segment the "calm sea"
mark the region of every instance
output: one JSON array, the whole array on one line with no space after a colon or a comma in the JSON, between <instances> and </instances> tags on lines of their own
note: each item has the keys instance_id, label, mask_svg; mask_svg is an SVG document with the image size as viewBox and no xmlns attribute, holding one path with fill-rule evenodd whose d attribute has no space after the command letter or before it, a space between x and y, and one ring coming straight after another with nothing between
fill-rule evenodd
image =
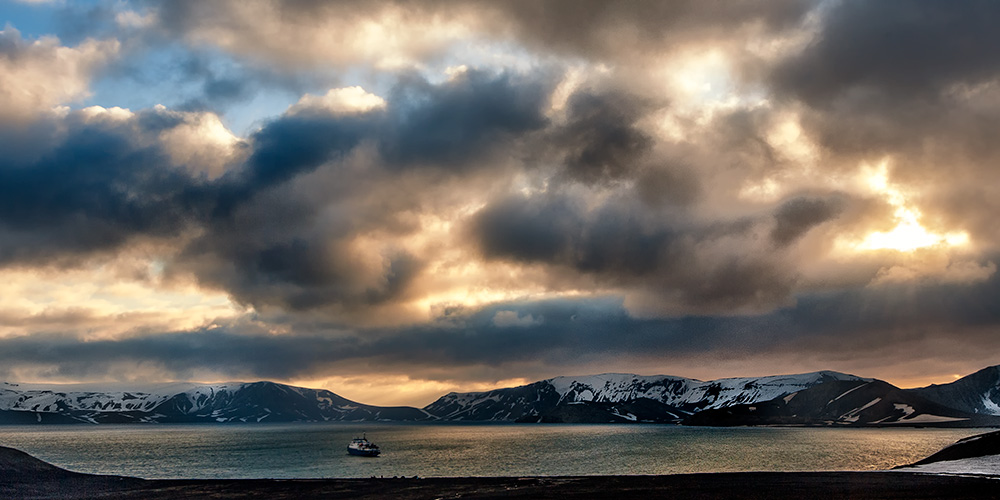
<instances>
[{"instance_id":1,"label":"calm sea","mask_svg":"<svg viewBox=\"0 0 1000 500\"><path fill-rule=\"evenodd\" d=\"M647 425L408 424L303 423L236 425L161 425L0 427L0 445L20 449L42 459L73 471L155 478L299 478L397 476L478 476L652 474L735 471L870 470L889 468L918 460L959 439L986 431L981 429L845 429L783 428L700 428ZM382 447L383 455L377 458L348 456L345 448L351 438L362 433Z\"/></svg>"}]
</instances>

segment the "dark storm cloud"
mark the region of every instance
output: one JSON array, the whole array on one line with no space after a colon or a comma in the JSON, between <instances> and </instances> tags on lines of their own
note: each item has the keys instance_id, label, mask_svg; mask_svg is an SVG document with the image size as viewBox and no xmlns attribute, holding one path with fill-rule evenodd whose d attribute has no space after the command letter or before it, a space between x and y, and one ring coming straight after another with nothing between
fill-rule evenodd
<instances>
[{"instance_id":1,"label":"dark storm cloud","mask_svg":"<svg viewBox=\"0 0 1000 500\"><path fill-rule=\"evenodd\" d=\"M778 99L793 96L813 107L803 120L821 142L838 154L884 154L896 151L916 155L935 153L924 141L957 144L944 155L953 158L958 151L996 156L995 148L982 138L982 131L998 121L992 94L975 91L976 86L994 81L1000 74L1000 35L993 27L1000 18L1000 6L992 2L976 1L949 3L915 0L889 3L850 1L834 3L824 17L817 38L801 52L779 63L774 69L769 80Z\"/></svg>"},{"instance_id":2,"label":"dark storm cloud","mask_svg":"<svg viewBox=\"0 0 1000 500\"><path fill-rule=\"evenodd\" d=\"M374 111L362 114L332 115L322 110L306 110L274 120L253 135L254 150L239 181L251 191L257 191L270 185L282 182L343 155L363 141L374 142L389 168L421 167L465 169L488 165L485 161L491 151L498 149L520 136L543 127L547 123L542 113L550 88L543 79L515 77L506 73L497 75L471 70L447 82L435 86L419 78L406 78L395 88L388 102L387 111Z\"/></svg>"},{"instance_id":3,"label":"dark storm cloud","mask_svg":"<svg viewBox=\"0 0 1000 500\"><path fill-rule=\"evenodd\" d=\"M326 338L290 339L264 335L240 335L223 329L148 335L119 340L104 340L84 342L70 336L39 334L29 337L11 338L0 340L6 351L1 355L6 366L39 364L44 366L55 365L53 376L82 378L96 376L107 376L116 363L126 362L155 363L181 378L189 378L199 371L209 369L237 376L249 376L269 378L282 378L304 373L311 369L326 367L346 357L356 356L355 341L337 341Z\"/></svg>"},{"instance_id":4,"label":"dark storm cloud","mask_svg":"<svg viewBox=\"0 0 1000 500\"><path fill-rule=\"evenodd\" d=\"M988 336L990 331L974 333L978 327L995 327L1000 324L1000 311L992 304L1000 292L1000 280L995 272L986 281L975 283L921 285L907 284L893 284L863 289L846 290L820 295L803 295L795 307L778 313L792 324L800 325L800 329L794 333L806 336L859 337L876 332L892 336L918 339L932 331L937 333L941 329L955 328L954 336L958 339L965 335Z\"/></svg>"},{"instance_id":5,"label":"dark storm cloud","mask_svg":"<svg viewBox=\"0 0 1000 500\"><path fill-rule=\"evenodd\" d=\"M749 26L762 27L769 31L777 31L796 26L816 3L803 0L748 0L724 3L689 0L669 2L605 2L598 0L560 0L540 2L467 0L463 1L430 1L414 2L390 1L367 2L347 0L333 2L306 0L283 0L269 3L284 21L307 26L316 25L330 18L355 19L374 18L387 7L400 9L411 19L462 19L471 15L473 24L498 37L512 37L521 43L544 50L600 58L618 58L642 51L662 51L664 47L683 44L695 39L725 38L735 31ZM219 2L201 2L180 0L157 5L162 28L183 34L205 26L238 31L239 23L227 18L227 4ZM258 44L268 41L253 41Z\"/></svg>"},{"instance_id":6,"label":"dark storm cloud","mask_svg":"<svg viewBox=\"0 0 1000 500\"><path fill-rule=\"evenodd\" d=\"M531 199L526 200L521 197L514 197L491 205L478 214L473 229L486 257L503 258L526 262L556 262L572 258L573 241L580 238L582 229L582 208L566 197L555 200Z\"/></svg>"},{"instance_id":7,"label":"dark storm cloud","mask_svg":"<svg viewBox=\"0 0 1000 500\"><path fill-rule=\"evenodd\" d=\"M684 206L693 204L702 196L703 190L698 176L690 167L683 162L675 160L663 159L646 166L638 171L635 182L635 189L640 199L649 206L656 207L667 205L678 206Z\"/></svg>"},{"instance_id":8,"label":"dark storm cloud","mask_svg":"<svg viewBox=\"0 0 1000 500\"><path fill-rule=\"evenodd\" d=\"M496 76L478 70L469 70L440 85L431 85L419 79L411 79L403 85L397 86L389 99L392 114L388 129L380 139L380 150L385 160L394 165L429 165L463 169L481 166L491 153L501 149L515 139L525 134L545 127L548 121L543 113L554 83L553 78L544 75L531 78L520 77L507 73Z\"/></svg>"},{"instance_id":9,"label":"dark storm cloud","mask_svg":"<svg viewBox=\"0 0 1000 500\"><path fill-rule=\"evenodd\" d=\"M714 344L719 340L713 326L700 330L688 327L698 324L699 320L644 320L632 318L623 307L619 299L599 298L593 299L523 301L494 304L483 308L459 313L461 317L452 324L420 326L379 341L377 345L379 356L397 363L412 363L416 366L440 364L461 367L479 365L497 366L514 363L547 363L561 365L618 355L682 353L697 352ZM533 321L522 325L508 325L498 320L499 315L508 311Z\"/></svg>"},{"instance_id":10,"label":"dark storm cloud","mask_svg":"<svg viewBox=\"0 0 1000 500\"><path fill-rule=\"evenodd\" d=\"M83 341L67 335L40 335L0 339L0 363L6 372L29 366L51 366L57 376L81 378L115 376L116 363L143 363L182 379L207 370L238 377L290 379L344 372L355 375L392 366L412 374L431 373L446 365L453 375L468 367L518 364L552 377L581 364L622 356L637 361L668 359L675 363L688 359L738 360L762 356L800 356L807 351L810 361L841 365L848 360L863 359L871 370L894 360L885 358L920 359L930 349L943 356L959 356L978 351L985 362L1000 345L993 332L1000 323L1000 315L989 299L1000 292L1000 278L995 277L971 287L948 285L802 295L797 305L756 316L688 316L676 318L646 319L632 317L617 298L501 302L477 309L459 309L433 323L408 328L360 330L310 335L272 335L245 323L203 330L165 333L114 340ZM497 320L505 313L532 320L509 325ZM946 345L936 342L942 328L951 330Z\"/></svg>"},{"instance_id":11,"label":"dark storm cloud","mask_svg":"<svg viewBox=\"0 0 1000 500\"><path fill-rule=\"evenodd\" d=\"M747 220L698 225L686 221L683 213L657 213L628 200L613 199L594 209L564 194L548 194L532 197L516 196L494 202L479 212L471 224L470 230L485 258L546 265L557 275L563 270L572 270L574 275L592 276L605 285L629 287L676 300L694 308L772 307L789 297L795 282L794 274L770 255L750 249L755 221ZM747 242L740 249L740 240Z\"/></svg>"},{"instance_id":12,"label":"dark storm cloud","mask_svg":"<svg viewBox=\"0 0 1000 500\"><path fill-rule=\"evenodd\" d=\"M464 366L475 364L499 365L516 362L541 362L559 365L623 355L628 357L674 359L707 355L721 359L794 352L815 341L821 346L809 354L824 359L871 355L871 349L893 348L897 356L921 357L943 328L957 328L951 334L953 347L958 353L971 347L991 351L1000 346L991 329L1000 324L1000 313L989 300L1000 292L1000 277L995 276L974 286L946 285L892 289L846 290L834 293L804 294L797 305L782 308L770 313L750 316L686 316L674 318L643 319L631 316L617 299L587 299L504 302L460 313L452 324L422 326L385 335L363 349L372 356L403 362ZM533 321L509 326L498 321L498 314L508 311Z\"/></svg>"},{"instance_id":13,"label":"dark storm cloud","mask_svg":"<svg viewBox=\"0 0 1000 500\"><path fill-rule=\"evenodd\" d=\"M300 174L314 169L354 148L374 127L373 121L369 115L351 116L334 116L313 114L287 116L271 122L253 136L254 150L244 169L238 174L242 176L239 182L253 192L284 182Z\"/></svg>"},{"instance_id":14,"label":"dark storm cloud","mask_svg":"<svg viewBox=\"0 0 1000 500\"><path fill-rule=\"evenodd\" d=\"M69 120L67 133L53 144L48 152L22 164L8 157L0 162L0 231L4 235L0 244L0 262L20 261L43 262L49 258L114 249L135 236L173 236L187 226L204 208L192 194L197 182L181 170L170 166L163 149L136 140L177 124L173 118L149 111L126 123L107 121L86 122L74 117ZM6 144L4 150L20 150L19 144Z\"/></svg>"},{"instance_id":15,"label":"dark storm cloud","mask_svg":"<svg viewBox=\"0 0 1000 500\"><path fill-rule=\"evenodd\" d=\"M194 272L203 284L224 289L237 301L259 307L278 306L291 311L299 311L323 308L341 312L345 317L351 314L364 315L366 306L380 305L398 299L414 281L424 264L420 259L400 249L386 255L360 256L349 251L350 241L341 235L315 235L306 223L293 228L292 236L270 235L275 241L267 242L264 232L245 237L232 228L197 241L190 246L173 269ZM384 262L376 268L370 269L359 263L364 257L378 257ZM357 308L352 311L343 308Z\"/></svg>"},{"instance_id":16,"label":"dark storm cloud","mask_svg":"<svg viewBox=\"0 0 1000 500\"><path fill-rule=\"evenodd\" d=\"M798 197L783 203L774 213L775 226L771 233L771 237L777 245L784 246L793 242L814 227L837 216L843 208L843 201L837 197L828 199L807 197Z\"/></svg>"},{"instance_id":17,"label":"dark storm cloud","mask_svg":"<svg viewBox=\"0 0 1000 500\"><path fill-rule=\"evenodd\" d=\"M554 133L554 143L562 152L568 175L572 178L588 184L594 184L628 177L641 166L641 159L651 150L654 140L635 123L648 112L650 106L636 98L623 93L598 95L590 92L577 92L571 96L567 104L567 123Z\"/></svg>"},{"instance_id":18,"label":"dark storm cloud","mask_svg":"<svg viewBox=\"0 0 1000 500\"><path fill-rule=\"evenodd\" d=\"M749 25L762 25L771 30L779 30L794 26L814 6L813 2L797 0L759 1L755 0L723 3L689 0L669 2L622 2L610 3L598 0L561 0L541 2L521 2L512 0L499 2L484 2L509 20L518 38L546 49L588 55L620 57L632 51L653 50L659 51L694 40L721 38Z\"/></svg>"},{"instance_id":19,"label":"dark storm cloud","mask_svg":"<svg viewBox=\"0 0 1000 500\"><path fill-rule=\"evenodd\" d=\"M718 347L729 327L713 319L657 320L632 320L617 300L590 300L527 302L500 304L480 310L466 312L451 324L432 324L405 329L357 331L348 335L270 335L246 324L186 332L173 332L114 340L85 341L65 335L38 334L34 336L0 339L0 365L10 368L37 365L54 367L50 376L85 378L113 375L116 363L143 363L184 379L207 369L234 376L283 379L335 372L338 366L357 366L358 362L406 366L417 372L446 365L456 369L480 365L494 366L514 362L551 362L561 364L617 353L650 355L694 353ZM497 312L514 310L538 318L539 322L526 327L499 327L494 320Z\"/></svg>"},{"instance_id":20,"label":"dark storm cloud","mask_svg":"<svg viewBox=\"0 0 1000 500\"><path fill-rule=\"evenodd\" d=\"M921 98L938 92L952 83L976 83L995 77L1000 69L1000 59L995 56L1000 47L1000 33L994 28L1000 19L1000 5L989 1L938 2L927 0L892 2L869 2L849 0L835 3L825 17L818 38L800 54L783 63L776 72L774 79L779 93L791 92L811 103L823 103L857 90L869 89L889 93L891 98Z\"/></svg>"},{"instance_id":21,"label":"dark storm cloud","mask_svg":"<svg viewBox=\"0 0 1000 500\"><path fill-rule=\"evenodd\" d=\"M643 215L609 204L592 213L588 213L584 204L568 196L532 197L515 196L489 205L477 215L472 228L485 256L529 263L541 263L570 267L583 272L635 275L642 275L670 265L671 247L678 239L669 227L661 226L644 227Z\"/></svg>"}]
</instances>

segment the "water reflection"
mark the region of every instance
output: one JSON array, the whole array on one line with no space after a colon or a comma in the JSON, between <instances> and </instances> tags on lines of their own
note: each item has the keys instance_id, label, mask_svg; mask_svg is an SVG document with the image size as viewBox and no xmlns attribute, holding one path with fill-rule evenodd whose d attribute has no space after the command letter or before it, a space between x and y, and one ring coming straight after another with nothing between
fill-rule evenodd
<instances>
[{"instance_id":1,"label":"water reflection","mask_svg":"<svg viewBox=\"0 0 1000 500\"><path fill-rule=\"evenodd\" d=\"M885 469L922 458L961 438L986 431L979 429L824 429L802 428L701 428L647 425L396 424L316 423L306 424L0 427L0 445L21 449L42 459L74 471L156 478L295 478L395 476L476 476L654 474L736 471L867 470ZM384 449L379 458L352 457L346 454L346 444L363 431Z\"/></svg>"}]
</instances>

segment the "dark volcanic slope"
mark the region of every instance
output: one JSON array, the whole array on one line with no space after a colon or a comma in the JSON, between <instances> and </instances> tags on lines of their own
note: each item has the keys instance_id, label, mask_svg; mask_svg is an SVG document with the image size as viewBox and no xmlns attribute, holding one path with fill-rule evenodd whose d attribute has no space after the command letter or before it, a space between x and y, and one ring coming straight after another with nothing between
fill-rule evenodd
<instances>
[{"instance_id":1,"label":"dark volcanic slope","mask_svg":"<svg viewBox=\"0 0 1000 500\"><path fill-rule=\"evenodd\" d=\"M928 464L943 461L955 460L993 455L1000 455L1000 431L992 432L968 437L960 440L926 458L912 464L912 466Z\"/></svg>"},{"instance_id":2,"label":"dark volcanic slope","mask_svg":"<svg viewBox=\"0 0 1000 500\"><path fill-rule=\"evenodd\" d=\"M932 401L971 413L997 415L1000 410L1000 365L986 368L948 384L935 385L907 391Z\"/></svg>"},{"instance_id":3,"label":"dark volcanic slope","mask_svg":"<svg viewBox=\"0 0 1000 500\"><path fill-rule=\"evenodd\" d=\"M33 498L120 498L118 494L125 491L134 490L145 482L141 480L114 476L99 476L70 472L37 459L21 451L5 447L0 447L0 498L9 499Z\"/></svg>"},{"instance_id":4,"label":"dark volcanic slope","mask_svg":"<svg viewBox=\"0 0 1000 500\"><path fill-rule=\"evenodd\" d=\"M18 477L32 478L33 477L59 477L73 475L75 474L57 467L41 460L37 459L26 453L15 449L4 447L0 447L0 472L5 478Z\"/></svg>"},{"instance_id":5,"label":"dark volcanic slope","mask_svg":"<svg viewBox=\"0 0 1000 500\"><path fill-rule=\"evenodd\" d=\"M900 389L883 381L833 381L765 402L702 411L693 415L685 423L692 425L723 426L762 425L826 425L849 426L929 426L962 427L994 426L1000 424L1000 417L965 412L936 403L911 392Z\"/></svg>"},{"instance_id":6,"label":"dark volcanic slope","mask_svg":"<svg viewBox=\"0 0 1000 500\"><path fill-rule=\"evenodd\" d=\"M549 412L557 406L561 396L548 381L539 381L524 386L498 389L482 393L471 393L465 394L451 393L442 397L422 409L428 413L444 420L463 420L476 421L499 420L515 420L526 415L541 415Z\"/></svg>"},{"instance_id":7,"label":"dark volcanic slope","mask_svg":"<svg viewBox=\"0 0 1000 500\"><path fill-rule=\"evenodd\" d=\"M0 384L0 398L9 408L0 410L0 424L137 423L182 423L331 421L430 420L432 416L420 409L409 407L382 407L362 404L349 400L327 390L302 388L272 382L262 382L194 385L171 394L133 392L115 393L61 391L57 390L23 390L16 384Z\"/></svg>"},{"instance_id":8,"label":"dark volcanic slope","mask_svg":"<svg viewBox=\"0 0 1000 500\"><path fill-rule=\"evenodd\" d=\"M663 375L645 376L617 373L553 378L518 387L497 389L487 392L449 393L423 409L441 420L509 421L528 422L588 422L592 423L629 422L679 423L693 413L706 409L767 400L830 381L843 380L862 381L861 377L830 371L800 374L733 378L704 381Z\"/></svg>"}]
</instances>

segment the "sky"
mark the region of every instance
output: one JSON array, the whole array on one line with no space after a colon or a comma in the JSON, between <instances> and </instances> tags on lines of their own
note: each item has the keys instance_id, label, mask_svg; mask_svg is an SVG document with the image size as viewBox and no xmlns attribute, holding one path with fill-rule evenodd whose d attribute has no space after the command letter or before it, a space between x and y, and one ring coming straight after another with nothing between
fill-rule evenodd
<instances>
[{"instance_id":1,"label":"sky","mask_svg":"<svg viewBox=\"0 0 1000 500\"><path fill-rule=\"evenodd\" d=\"M438 1L182 0L6 1L0 8L0 380L39 383L269 380L325 389L366 404L424 406L446 392L486 390L558 376L613 372L707 379L837 370L911 387L950 381L1000 361L1000 140L1000 4L993 2L781 0L643 2L471 0Z\"/></svg>"}]
</instances>

